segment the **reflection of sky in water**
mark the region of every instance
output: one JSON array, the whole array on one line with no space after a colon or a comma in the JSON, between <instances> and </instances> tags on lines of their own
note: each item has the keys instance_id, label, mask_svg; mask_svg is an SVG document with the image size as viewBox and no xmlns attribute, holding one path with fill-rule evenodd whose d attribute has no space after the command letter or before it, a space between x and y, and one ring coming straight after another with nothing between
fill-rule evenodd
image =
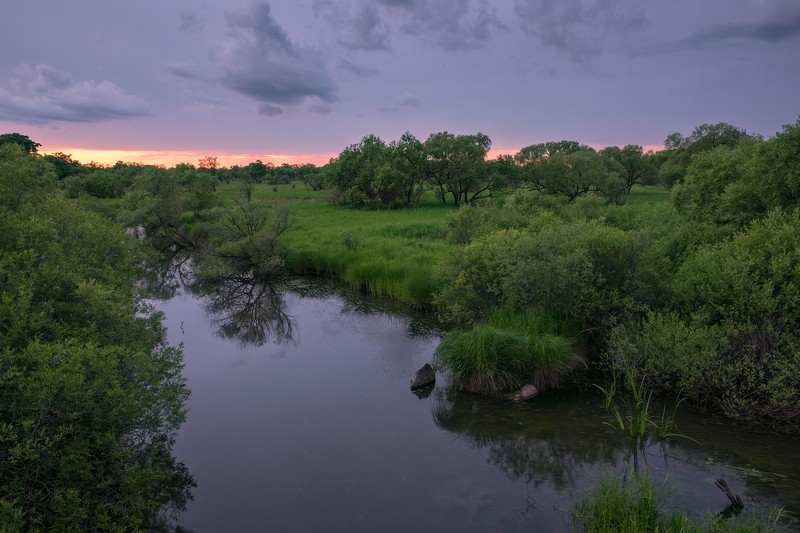
<instances>
[{"instance_id":1,"label":"reflection of sky in water","mask_svg":"<svg viewBox=\"0 0 800 533\"><path fill-rule=\"evenodd\" d=\"M626 457L625 440L603 423L606 416L595 397L557 393L523 406L447 393L440 378L433 395L421 401L409 391L410 374L430 359L439 339L434 335L409 335L409 330L431 331L396 311L347 292L335 296L329 284L283 295L284 312L295 319L293 342L255 346L218 338L200 300L184 294L158 305L166 312L170 343L185 343L185 374L192 389L189 419L182 429L174 453L187 464L199 484L182 523L196 532L229 530L312 531L558 531L567 529L572 501L591 491L593 479L602 468L621 471ZM712 482L722 476L742 498L764 500L764 480L743 477L743 469L785 472L791 486L797 486L800 458L798 439L766 438L716 423L719 419L680 417L681 431L703 442L705 449L685 440L664 448L656 444L647 449L646 462L656 473L668 471L675 501L701 515L722 510L728 502ZM798 495L778 489L779 499L797 511Z\"/></svg>"}]
</instances>

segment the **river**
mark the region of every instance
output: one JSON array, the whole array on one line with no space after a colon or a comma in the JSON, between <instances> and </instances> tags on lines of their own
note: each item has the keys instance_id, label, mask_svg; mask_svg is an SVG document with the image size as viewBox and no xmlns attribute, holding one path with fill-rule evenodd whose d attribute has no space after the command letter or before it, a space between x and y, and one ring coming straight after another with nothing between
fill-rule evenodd
<instances>
[{"instance_id":1,"label":"river","mask_svg":"<svg viewBox=\"0 0 800 533\"><path fill-rule=\"evenodd\" d=\"M431 359L440 335L433 319L324 281L295 281L278 291L238 281L219 291L177 291L170 299L154 302L165 313L170 343L184 344L185 375L192 391L188 419L179 433L174 454L187 465L198 485L179 525L191 531L383 531L569 531L573 502L590 493L600 472L625 472L633 454L629 439L610 427L598 392L590 386L574 386L521 404L451 393L442 375L431 393L416 395L408 389L411 373ZM651 439L638 451L640 463L672 488L667 501L700 520L723 510L729 502L713 481L722 477L744 501L746 509L767 512L773 505L783 506L789 527L797 527L800 510L800 438L754 432L721 417L680 406L677 412L678 432L692 438Z\"/></svg>"}]
</instances>

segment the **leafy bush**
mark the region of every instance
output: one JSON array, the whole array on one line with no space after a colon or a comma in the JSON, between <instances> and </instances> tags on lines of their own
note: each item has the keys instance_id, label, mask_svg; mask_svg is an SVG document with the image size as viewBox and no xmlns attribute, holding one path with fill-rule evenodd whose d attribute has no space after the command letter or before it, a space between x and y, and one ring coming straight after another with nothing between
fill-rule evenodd
<instances>
[{"instance_id":1,"label":"leafy bush","mask_svg":"<svg viewBox=\"0 0 800 533\"><path fill-rule=\"evenodd\" d=\"M618 353L635 361L638 368L659 388L677 390L701 403L718 407L733 417L774 425L789 430L800 430L800 283L800 215L774 211L763 220L753 223L748 229L717 245L702 248L686 260L677 273L673 285L672 311L653 313L642 324L616 332L611 355Z\"/></svg>"}]
</instances>

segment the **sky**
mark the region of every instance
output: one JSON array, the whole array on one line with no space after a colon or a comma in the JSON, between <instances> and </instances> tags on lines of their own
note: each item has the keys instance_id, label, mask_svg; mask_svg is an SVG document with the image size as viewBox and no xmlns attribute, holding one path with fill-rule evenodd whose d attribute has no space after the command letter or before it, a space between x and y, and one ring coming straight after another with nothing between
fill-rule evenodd
<instances>
[{"instance_id":1,"label":"sky","mask_svg":"<svg viewBox=\"0 0 800 533\"><path fill-rule=\"evenodd\" d=\"M391 0L291 0L240 2L233 0L30 0L4 4L0 37L0 133L19 132L42 144L41 153L65 152L82 162L111 164L117 160L169 164L215 155L226 166L254 161L321 164L371 133L390 143L407 131L424 141L433 132L486 133L492 140L494 153L512 152L531 144L569 138L593 146L636 144L657 150L672 131L687 134L699 124L725 122L769 138L800 115L800 0Z\"/></svg>"}]
</instances>

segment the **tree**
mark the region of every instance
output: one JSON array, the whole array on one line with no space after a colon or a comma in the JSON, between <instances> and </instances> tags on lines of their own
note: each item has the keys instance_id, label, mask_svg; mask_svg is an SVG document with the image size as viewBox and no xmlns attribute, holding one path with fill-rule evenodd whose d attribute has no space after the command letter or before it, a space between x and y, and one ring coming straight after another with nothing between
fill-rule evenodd
<instances>
[{"instance_id":1,"label":"tree","mask_svg":"<svg viewBox=\"0 0 800 533\"><path fill-rule=\"evenodd\" d=\"M43 197L54 185L55 173L52 165L41 158L33 157L16 143L8 143L0 145L0 207L13 211L19 209L22 205Z\"/></svg>"},{"instance_id":2,"label":"tree","mask_svg":"<svg viewBox=\"0 0 800 533\"><path fill-rule=\"evenodd\" d=\"M593 148L566 141L554 145L550 143L523 148L522 155L517 154L516 161L524 161L522 170L527 182L532 184L534 188L549 194L566 196L569 203L574 202L576 198L589 192L600 190L602 184L612 171L608 168L607 159L599 154Z\"/></svg>"},{"instance_id":3,"label":"tree","mask_svg":"<svg viewBox=\"0 0 800 533\"><path fill-rule=\"evenodd\" d=\"M24 181L11 177L17 183L34 184L35 194L25 194L25 201L0 210L0 366L0 523L10 531L148 530L166 528L159 518L167 507L183 508L193 482L185 467L171 456L175 433L184 418L188 391L181 373L181 350L167 345L159 316L136 296L135 284L142 259L136 242L126 237L122 228L58 195L54 185L51 165L13 145L0 147L0 154L14 153L16 169L29 174ZM10 176L0 169L0 179Z\"/></svg>"},{"instance_id":4,"label":"tree","mask_svg":"<svg viewBox=\"0 0 800 533\"><path fill-rule=\"evenodd\" d=\"M318 191L324 189L326 177L320 169L310 162L302 165L295 165L295 175L307 188L313 191Z\"/></svg>"},{"instance_id":5,"label":"tree","mask_svg":"<svg viewBox=\"0 0 800 533\"><path fill-rule=\"evenodd\" d=\"M615 146L611 146L601 150L600 154L617 162L621 165L622 169L620 176L624 182L626 190L625 192L629 194L634 184L644 184L652 181L655 177L655 170L654 163L651 157L643 152L643 147L636 145L626 145L621 149Z\"/></svg>"},{"instance_id":6,"label":"tree","mask_svg":"<svg viewBox=\"0 0 800 533\"><path fill-rule=\"evenodd\" d=\"M80 162L72 158L71 155L60 152L56 152L44 156L44 159L53 165L55 169L57 178L61 179L80 174L84 169Z\"/></svg>"},{"instance_id":7,"label":"tree","mask_svg":"<svg viewBox=\"0 0 800 533\"><path fill-rule=\"evenodd\" d=\"M28 136L17 133L0 134L0 146L7 144L16 144L24 151L29 154L33 154L37 153L37 149L42 145L32 140Z\"/></svg>"},{"instance_id":8,"label":"tree","mask_svg":"<svg viewBox=\"0 0 800 533\"><path fill-rule=\"evenodd\" d=\"M674 132L667 137L664 143L668 158L661 167L659 173L659 181L670 187L682 181L693 155L713 150L720 146L734 148L744 139L758 140L758 137L748 135L745 131L727 123L721 122L716 124L702 124L696 127L689 136L684 136L678 132Z\"/></svg>"},{"instance_id":9,"label":"tree","mask_svg":"<svg viewBox=\"0 0 800 533\"><path fill-rule=\"evenodd\" d=\"M481 133L470 135L456 135L446 132L430 134L425 143L428 165L428 175L437 196L442 203L447 203L448 194L455 204L468 203L481 197L492 195L488 186L486 156L491 146L491 138Z\"/></svg>"},{"instance_id":10,"label":"tree","mask_svg":"<svg viewBox=\"0 0 800 533\"><path fill-rule=\"evenodd\" d=\"M393 165L400 173L404 195L404 205L409 206L415 204L423 192L427 181L428 171L425 148L424 144L409 132L405 132L399 141L395 141L390 144L390 149L392 153Z\"/></svg>"},{"instance_id":11,"label":"tree","mask_svg":"<svg viewBox=\"0 0 800 533\"><path fill-rule=\"evenodd\" d=\"M587 147L575 141L562 141L541 143L528 146L521 149L514 157L516 164L520 167L521 181L535 190L541 191L545 190L549 170L548 163L552 156L571 154Z\"/></svg>"},{"instance_id":12,"label":"tree","mask_svg":"<svg viewBox=\"0 0 800 533\"><path fill-rule=\"evenodd\" d=\"M329 167L329 181L336 190L342 203L354 207L398 207L404 205L406 196L402 174L394 165L392 150L385 142L375 135L366 135L360 143L348 146Z\"/></svg>"},{"instance_id":13,"label":"tree","mask_svg":"<svg viewBox=\"0 0 800 533\"><path fill-rule=\"evenodd\" d=\"M198 167L204 169L212 170L213 171L219 168L218 162L216 156L205 156L205 157L198 159Z\"/></svg>"}]
</instances>

